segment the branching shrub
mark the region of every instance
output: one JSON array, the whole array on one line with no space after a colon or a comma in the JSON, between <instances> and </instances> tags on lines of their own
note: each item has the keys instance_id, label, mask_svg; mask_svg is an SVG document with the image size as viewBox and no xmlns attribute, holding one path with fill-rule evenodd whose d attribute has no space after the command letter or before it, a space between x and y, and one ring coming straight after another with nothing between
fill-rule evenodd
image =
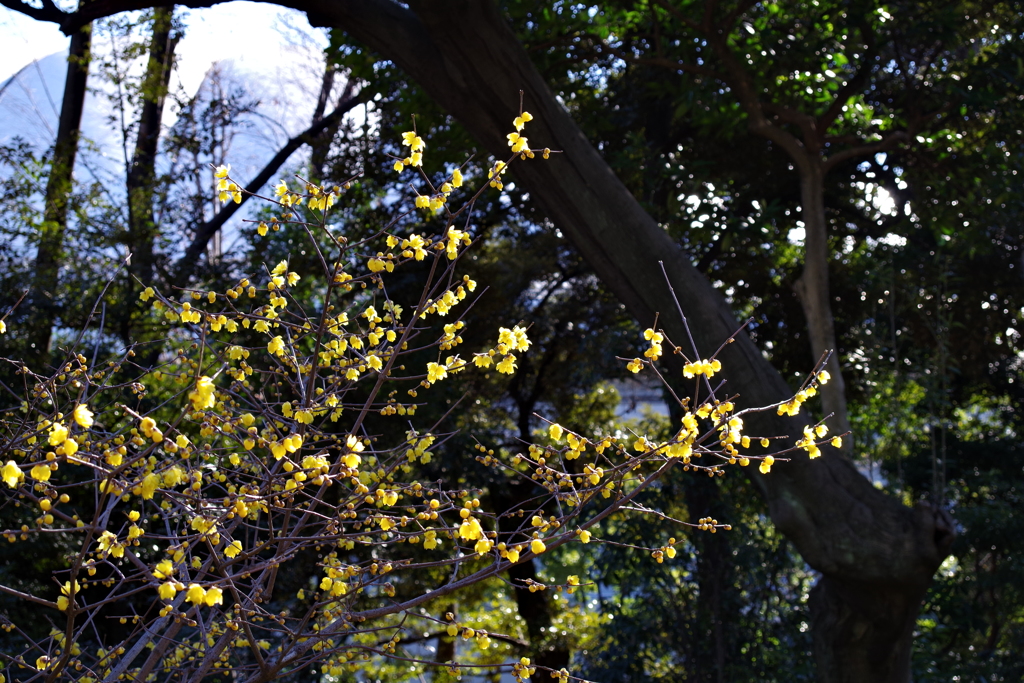
<instances>
[{"instance_id":1,"label":"branching shrub","mask_svg":"<svg viewBox=\"0 0 1024 683\"><path fill-rule=\"evenodd\" d=\"M461 168L434 182L422 169L423 142L413 130L403 136L410 155L393 161L397 172L410 167L420 174L414 205L440 227L435 234L395 234L389 225L367 240L352 242L329 227L328 215L345 188L281 183L270 200L276 216L258 225L260 235L287 225L307 231L321 271L296 274L285 260L225 291L160 292L147 287L142 295L169 326L163 355L134 347L106 365L95 365L73 347L57 372L47 377L8 358L24 378L22 393L0 415L4 537L11 543L47 544L55 568L24 586L0 586L0 592L41 609L30 623L3 622L14 649L0 655L16 680L201 680L219 674L254 683L315 667L334 680L385 658L436 666L415 643L443 635L471 640L482 654L443 666L502 668L520 680L535 673L534 663L486 656L492 640L509 639L460 621L444 608L461 589L501 575L509 567L569 543L600 543L598 524L613 513L662 514L633 504L635 497L676 465L713 476L756 460L763 473L794 448L816 456L825 427L809 428L800 442L771 450L769 439L753 438L768 451L755 456L742 424L745 412L775 409L792 415L828 376L818 366L799 394L784 404L739 409L710 380L723 370L715 355L687 360L683 375L694 379L692 394L679 399L683 420L674 438L657 444L642 436L589 438L553 424L517 453L496 452L479 443L474 457L506 478L532 481L537 496L520 510L485 510L480 492L422 476L434 450L449 437L442 420L420 425L416 410L431 401L431 386L464 372L515 372L517 355L529 350L528 321L508 321L488 348L456 353L477 283L457 273L459 258L470 246L473 201L490 188L500 189L508 165L551 152L531 149L522 133L530 115L521 113L509 138L513 156L490 167L480 189L455 210L447 200L464 182ZM392 272L417 267L426 272L418 300L397 301L388 294ZM646 358L627 359L630 371L654 371L665 345L688 357L658 330L648 328ZM242 191L224 166L216 171L222 201L240 200ZM659 562L675 557L674 537L644 550ZM563 586L531 585L530 590L578 590L587 581L571 575ZM297 301L291 290L303 277L313 279L312 296ZM710 532L730 528L711 518L685 523Z\"/></svg>"}]
</instances>

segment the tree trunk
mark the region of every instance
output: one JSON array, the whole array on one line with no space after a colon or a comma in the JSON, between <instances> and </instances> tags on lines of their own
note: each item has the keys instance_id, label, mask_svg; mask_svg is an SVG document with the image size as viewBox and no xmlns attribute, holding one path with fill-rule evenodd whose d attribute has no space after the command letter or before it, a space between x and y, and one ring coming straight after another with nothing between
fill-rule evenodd
<instances>
[{"instance_id":1,"label":"tree trunk","mask_svg":"<svg viewBox=\"0 0 1024 683\"><path fill-rule=\"evenodd\" d=\"M312 180L323 183L325 169L330 148L340 123L340 119L315 137L310 143L310 173ZM336 69L329 63L325 68L320 91L311 124L317 124L323 119L333 86L336 75Z\"/></svg>"},{"instance_id":2,"label":"tree trunk","mask_svg":"<svg viewBox=\"0 0 1024 683\"><path fill-rule=\"evenodd\" d=\"M86 25L74 33L70 42L67 71L58 128L44 200L44 215L35 262L35 269L27 328L28 332L29 352L26 359L31 366L47 360L53 325L58 314L57 293L64 238L67 226L68 207L72 186L72 174L78 147L90 57L91 25Z\"/></svg>"},{"instance_id":3,"label":"tree trunk","mask_svg":"<svg viewBox=\"0 0 1024 683\"><path fill-rule=\"evenodd\" d=\"M166 95L173 64L174 52L178 38L172 34L173 7L155 7L147 70L142 85L142 103L135 149L127 175L127 187L129 222L127 243L132 255L129 273L137 278L146 286L152 283L155 269L155 241L159 232L154 220L155 167ZM136 289L130 284L127 297L133 307L136 297L131 295ZM122 323L130 326L130 315Z\"/></svg>"},{"instance_id":4,"label":"tree trunk","mask_svg":"<svg viewBox=\"0 0 1024 683\"><path fill-rule=\"evenodd\" d=\"M640 207L554 97L493 3L467 0L412 0L408 9L386 0L349 0L325 4L288 3L307 12L314 24L338 27L400 66L493 153L503 158L508 154L506 140L522 88L526 107L536 118L525 130L533 146L564 150L550 161L524 161L515 171L517 179L559 228L569 236L597 274L640 321L653 321L655 311L672 339L681 345L688 337L656 263L664 260L702 357L708 355L739 326L726 301L692 265L689 257ZM792 540L807 562L825 575L814 592L821 617L815 620L816 649L822 681L903 683L909 679L909 640L921 596L952 542L953 528L944 513L928 506L909 508L873 488L847 459L836 453L811 462L801 456L754 480L767 498L774 523ZM744 405L769 404L789 397L789 387L744 334L722 353L731 392L739 392ZM774 412L749 421L751 433L800 434L803 422L775 417Z\"/></svg>"},{"instance_id":5,"label":"tree trunk","mask_svg":"<svg viewBox=\"0 0 1024 683\"><path fill-rule=\"evenodd\" d=\"M830 250L828 243L828 228L824 208L824 170L820 160L809 152L805 164L800 165L801 213L805 230L805 256L803 273L794 285L794 289L801 303L809 332L813 362L817 362L825 352L831 352L826 368L832 377L831 381L820 389L824 414L834 416L826 422L833 434L842 434L850 431L845 394L845 385L842 375L830 298L829 275ZM844 440L845 451L852 455L852 435Z\"/></svg>"}]
</instances>

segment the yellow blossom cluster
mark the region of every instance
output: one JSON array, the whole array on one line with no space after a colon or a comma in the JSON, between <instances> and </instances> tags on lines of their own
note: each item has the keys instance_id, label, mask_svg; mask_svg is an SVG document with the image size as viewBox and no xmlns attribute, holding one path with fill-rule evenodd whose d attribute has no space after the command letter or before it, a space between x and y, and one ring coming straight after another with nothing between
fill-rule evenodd
<instances>
[{"instance_id":1,"label":"yellow blossom cluster","mask_svg":"<svg viewBox=\"0 0 1024 683\"><path fill-rule=\"evenodd\" d=\"M700 360L684 364L683 373L684 377L689 378L702 375L710 379L716 373L720 371L722 367L721 362L716 359L709 360Z\"/></svg>"},{"instance_id":2,"label":"yellow blossom cluster","mask_svg":"<svg viewBox=\"0 0 1024 683\"><path fill-rule=\"evenodd\" d=\"M824 385L830 380L830 373L822 369L816 374L806 386L794 395L792 399L779 405L777 411L779 415L796 416L800 411L802 404L817 394L817 386Z\"/></svg>"},{"instance_id":3,"label":"yellow blossom cluster","mask_svg":"<svg viewBox=\"0 0 1024 683\"><path fill-rule=\"evenodd\" d=\"M440 624L451 637L461 637L521 681L537 673L529 658L505 663L502 642L490 625L432 618L407 576L427 570L487 577L537 556L558 558L565 544L603 543L598 523L675 467L714 476L756 460L767 474L783 452L749 455L752 442L771 443L744 433L746 411L704 385L680 403L679 427L662 434L603 433L583 436L584 428L550 422L520 454L513 446L476 446L476 462L494 471L494 482L522 482L541 493L520 509L487 510L494 490L470 489L460 478L438 478L440 455L466 457L444 426L416 424L423 389L474 367L510 374L531 346L527 322L499 328L493 346L464 360L454 352L468 334L459 306L478 284L456 273L460 257L472 242L469 226L448 222L439 230L384 232L351 244L331 234L334 251L322 250L322 273L296 272L285 259L220 291L188 290L171 300L156 287L145 287L139 297L166 328L168 343L149 367L132 380L134 349L96 363L74 353L49 377L29 375L29 393L17 418L0 417L7 450L0 477L30 516L3 535L11 543L58 535L68 549L49 589L34 600L63 611L74 634L115 600L131 597L136 622L90 650L58 633L34 643L38 669L53 673L69 651L94 681L135 678L150 655L149 674L169 679L180 666L206 666L210 676L252 677L261 665L288 656L297 668L314 664L335 678L378 666L363 653L398 656L401 631ZM294 226L322 228L341 191L303 182L294 190L282 181L257 232ZM388 289L390 274L422 260L433 268L419 295L408 300ZM534 156L522 131L532 117L523 111L509 140L513 158L491 166L486 184L498 188L508 163ZM627 367L635 372L662 358L665 335L652 327L643 333L649 347ZM587 592L587 578L573 574L560 583L518 583L532 591ZM409 152L394 168L422 167L425 143L413 130L402 137ZM461 168L424 195L445 205L450 192L464 183ZM242 195L226 165L214 171L225 202ZM658 563L676 557L677 538L643 549ZM688 363L689 375L710 377L723 368L715 358ZM815 457L825 432L811 427L796 445ZM314 305L293 299L299 281L317 293ZM712 532L729 527L705 517L690 527ZM186 625L164 643L157 624ZM297 219L291 211L302 204L310 210ZM820 372L807 389L828 379Z\"/></svg>"},{"instance_id":4,"label":"yellow blossom cluster","mask_svg":"<svg viewBox=\"0 0 1024 683\"><path fill-rule=\"evenodd\" d=\"M648 328L644 333L644 338L650 342L650 347L645 351L644 355L653 362L658 360L663 353L662 344L664 338L663 334L652 329Z\"/></svg>"},{"instance_id":5,"label":"yellow blossom cluster","mask_svg":"<svg viewBox=\"0 0 1024 683\"><path fill-rule=\"evenodd\" d=\"M215 168L214 177L216 181L216 189L218 193L218 202L225 203L230 200L240 205L242 198L241 188L229 178L230 170L230 165L222 165Z\"/></svg>"}]
</instances>

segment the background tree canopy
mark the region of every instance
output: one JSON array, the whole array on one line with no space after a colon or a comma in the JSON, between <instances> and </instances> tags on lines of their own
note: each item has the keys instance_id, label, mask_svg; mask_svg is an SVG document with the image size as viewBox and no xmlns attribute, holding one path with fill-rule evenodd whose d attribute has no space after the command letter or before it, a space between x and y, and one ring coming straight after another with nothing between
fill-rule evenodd
<instances>
[{"instance_id":1,"label":"background tree canopy","mask_svg":"<svg viewBox=\"0 0 1024 683\"><path fill-rule=\"evenodd\" d=\"M826 350L834 380L808 405L838 433L850 430L843 452L810 462L799 456L767 477L696 477L677 471L636 501L675 519L713 518L733 525L730 533L694 533L664 520L609 519L605 544L589 556L567 548L509 570L513 584L491 586L459 599L457 610L515 634L506 651L598 681L881 681L1016 680L1024 677L1023 547L1014 532L1024 471L1021 447L1024 179L1024 24L1017 6L996 2L732 2L673 0L589 4L504 2L285 0L329 36L303 131L264 153L267 166L246 180L254 193L291 174L329 185L352 184L336 223L353 242L387 224L416 226L396 201L408 179L391 168L402 132L414 127L437 160L505 158L508 123L522 105L534 114L530 144L559 151L547 162L527 161L475 205L468 274L490 288L466 317L481 334L513 319L527 322L534 345L515 375L472 379L428 407L454 433L426 468L430 477L485 491L490 508L513 511L537 493L531 486L506 486L467 455L475 442L508 453L543 432L539 412L579 433L670 435L681 417L670 410L631 410L632 376L616 358L642 354L641 330L657 319L677 345L687 339L668 285L674 287L700 350L711 351L746 319L752 322L724 354L730 389L752 403L769 404L791 394ZM54 141L12 140L0 147L0 267L3 356L46 366L83 332L97 358L112 357L135 343L142 368L175 351L149 309L136 302L143 285L221 290L287 257L297 271L317 259L302 233L237 222L235 204L212 199L210 165L231 162L230 140L255 124L260 106L239 83L198 93L175 92L171 78L183 7L148 10L142 0L108 0L64 8L4 0L4 5L42 21L57 22L72 38L59 127ZM87 75L89 87L115 94L121 165L106 181L82 172L102 154L79 135ZM29 586L50 570L60 549L42 544L5 548L0 585ZM523 589L525 579L558 581L585 570L596 584L569 597ZM625 546L649 546L668 534L682 539L676 559L660 563ZM455 657L457 641L441 634L426 645L438 663ZM753 430L798 435L802 425L763 417ZM21 380L11 362L0 371L9 404ZM0 594L0 610L16 623L27 606ZM661 368L677 387L683 365L669 353ZM423 273L413 270L392 285L413 292ZM315 308L317 292L299 285L294 294ZM404 669L384 669L381 676L404 681ZM8 500L3 526L20 519ZM307 577L287 578L292 593Z\"/></svg>"}]
</instances>

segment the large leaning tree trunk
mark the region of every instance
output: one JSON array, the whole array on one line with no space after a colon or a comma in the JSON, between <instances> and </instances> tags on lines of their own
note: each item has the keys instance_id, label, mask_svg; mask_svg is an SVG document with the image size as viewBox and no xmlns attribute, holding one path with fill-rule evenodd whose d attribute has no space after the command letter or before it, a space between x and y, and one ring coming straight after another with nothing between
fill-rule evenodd
<instances>
[{"instance_id":1,"label":"large leaning tree trunk","mask_svg":"<svg viewBox=\"0 0 1024 683\"><path fill-rule=\"evenodd\" d=\"M739 326L726 301L693 266L688 255L647 215L554 97L493 2L482 0L410 0L403 6L389 0L292 0L281 3L307 13L312 24L340 28L401 67L493 153L503 158L507 153L506 138L523 89L527 108L536 116L528 131L532 144L565 151L551 160L520 163L517 179L557 226L571 238L597 274L640 321L653 321L656 312L670 337L681 342L687 334L656 263L664 261L701 354L708 355ZM912 634L919 606L933 574L948 552L954 534L949 519L942 512L925 504L910 508L876 490L844 456L831 455L812 461L798 457L764 477L753 478L768 503L772 520L822 576L812 593L814 643L820 680L832 683L905 683L909 681ZM744 334L721 355L732 392L738 392L746 405L769 404L789 397L786 382ZM72 16L27 5L15 7L27 14L72 27L95 17L146 5L142 0L99 0ZM752 433L800 434L802 423L768 414L749 422Z\"/></svg>"},{"instance_id":2,"label":"large leaning tree trunk","mask_svg":"<svg viewBox=\"0 0 1024 683\"><path fill-rule=\"evenodd\" d=\"M687 336L656 262L664 260L702 355L709 354L739 326L726 301L692 265L689 257L641 208L552 94L493 2L441 0L411 0L406 8L385 0L291 5L307 11L312 22L341 28L405 70L442 106L458 118L481 143L500 158L507 154L506 138L522 89L527 107L535 117L529 132L534 145L565 151L553 162L534 161L521 164L516 177L559 228L569 236L594 270L640 321L653 321L656 312L671 337L681 343ZM774 521L822 577L813 592L815 645L821 681L901 683L909 680L912 634L920 602L933 574L948 551L954 533L945 515L925 505L910 509L878 491L841 455L812 461L797 458L771 476L757 479ZM721 358L728 371L729 385L747 404L769 404L788 397L787 385L746 336L740 336ZM756 433L799 433L804 425L767 415L751 426Z\"/></svg>"},{"instance_id":3,"label":"large leaning tree trunk","mask_svg":"<svg viewBox=\"0 0 1024 683\"><path fill-rule=\"evenodd\" d=\"M53 326L58 313L57 291L72 188L72 175L77 154L90 60L91 26L87 24L79 28L71 36L65 84L56 138L44 198L44 214L39 236L30 301L30 308L27 327L29 354L26 359L31 365L47 361Z\"/></svg>"}]
</instances>

